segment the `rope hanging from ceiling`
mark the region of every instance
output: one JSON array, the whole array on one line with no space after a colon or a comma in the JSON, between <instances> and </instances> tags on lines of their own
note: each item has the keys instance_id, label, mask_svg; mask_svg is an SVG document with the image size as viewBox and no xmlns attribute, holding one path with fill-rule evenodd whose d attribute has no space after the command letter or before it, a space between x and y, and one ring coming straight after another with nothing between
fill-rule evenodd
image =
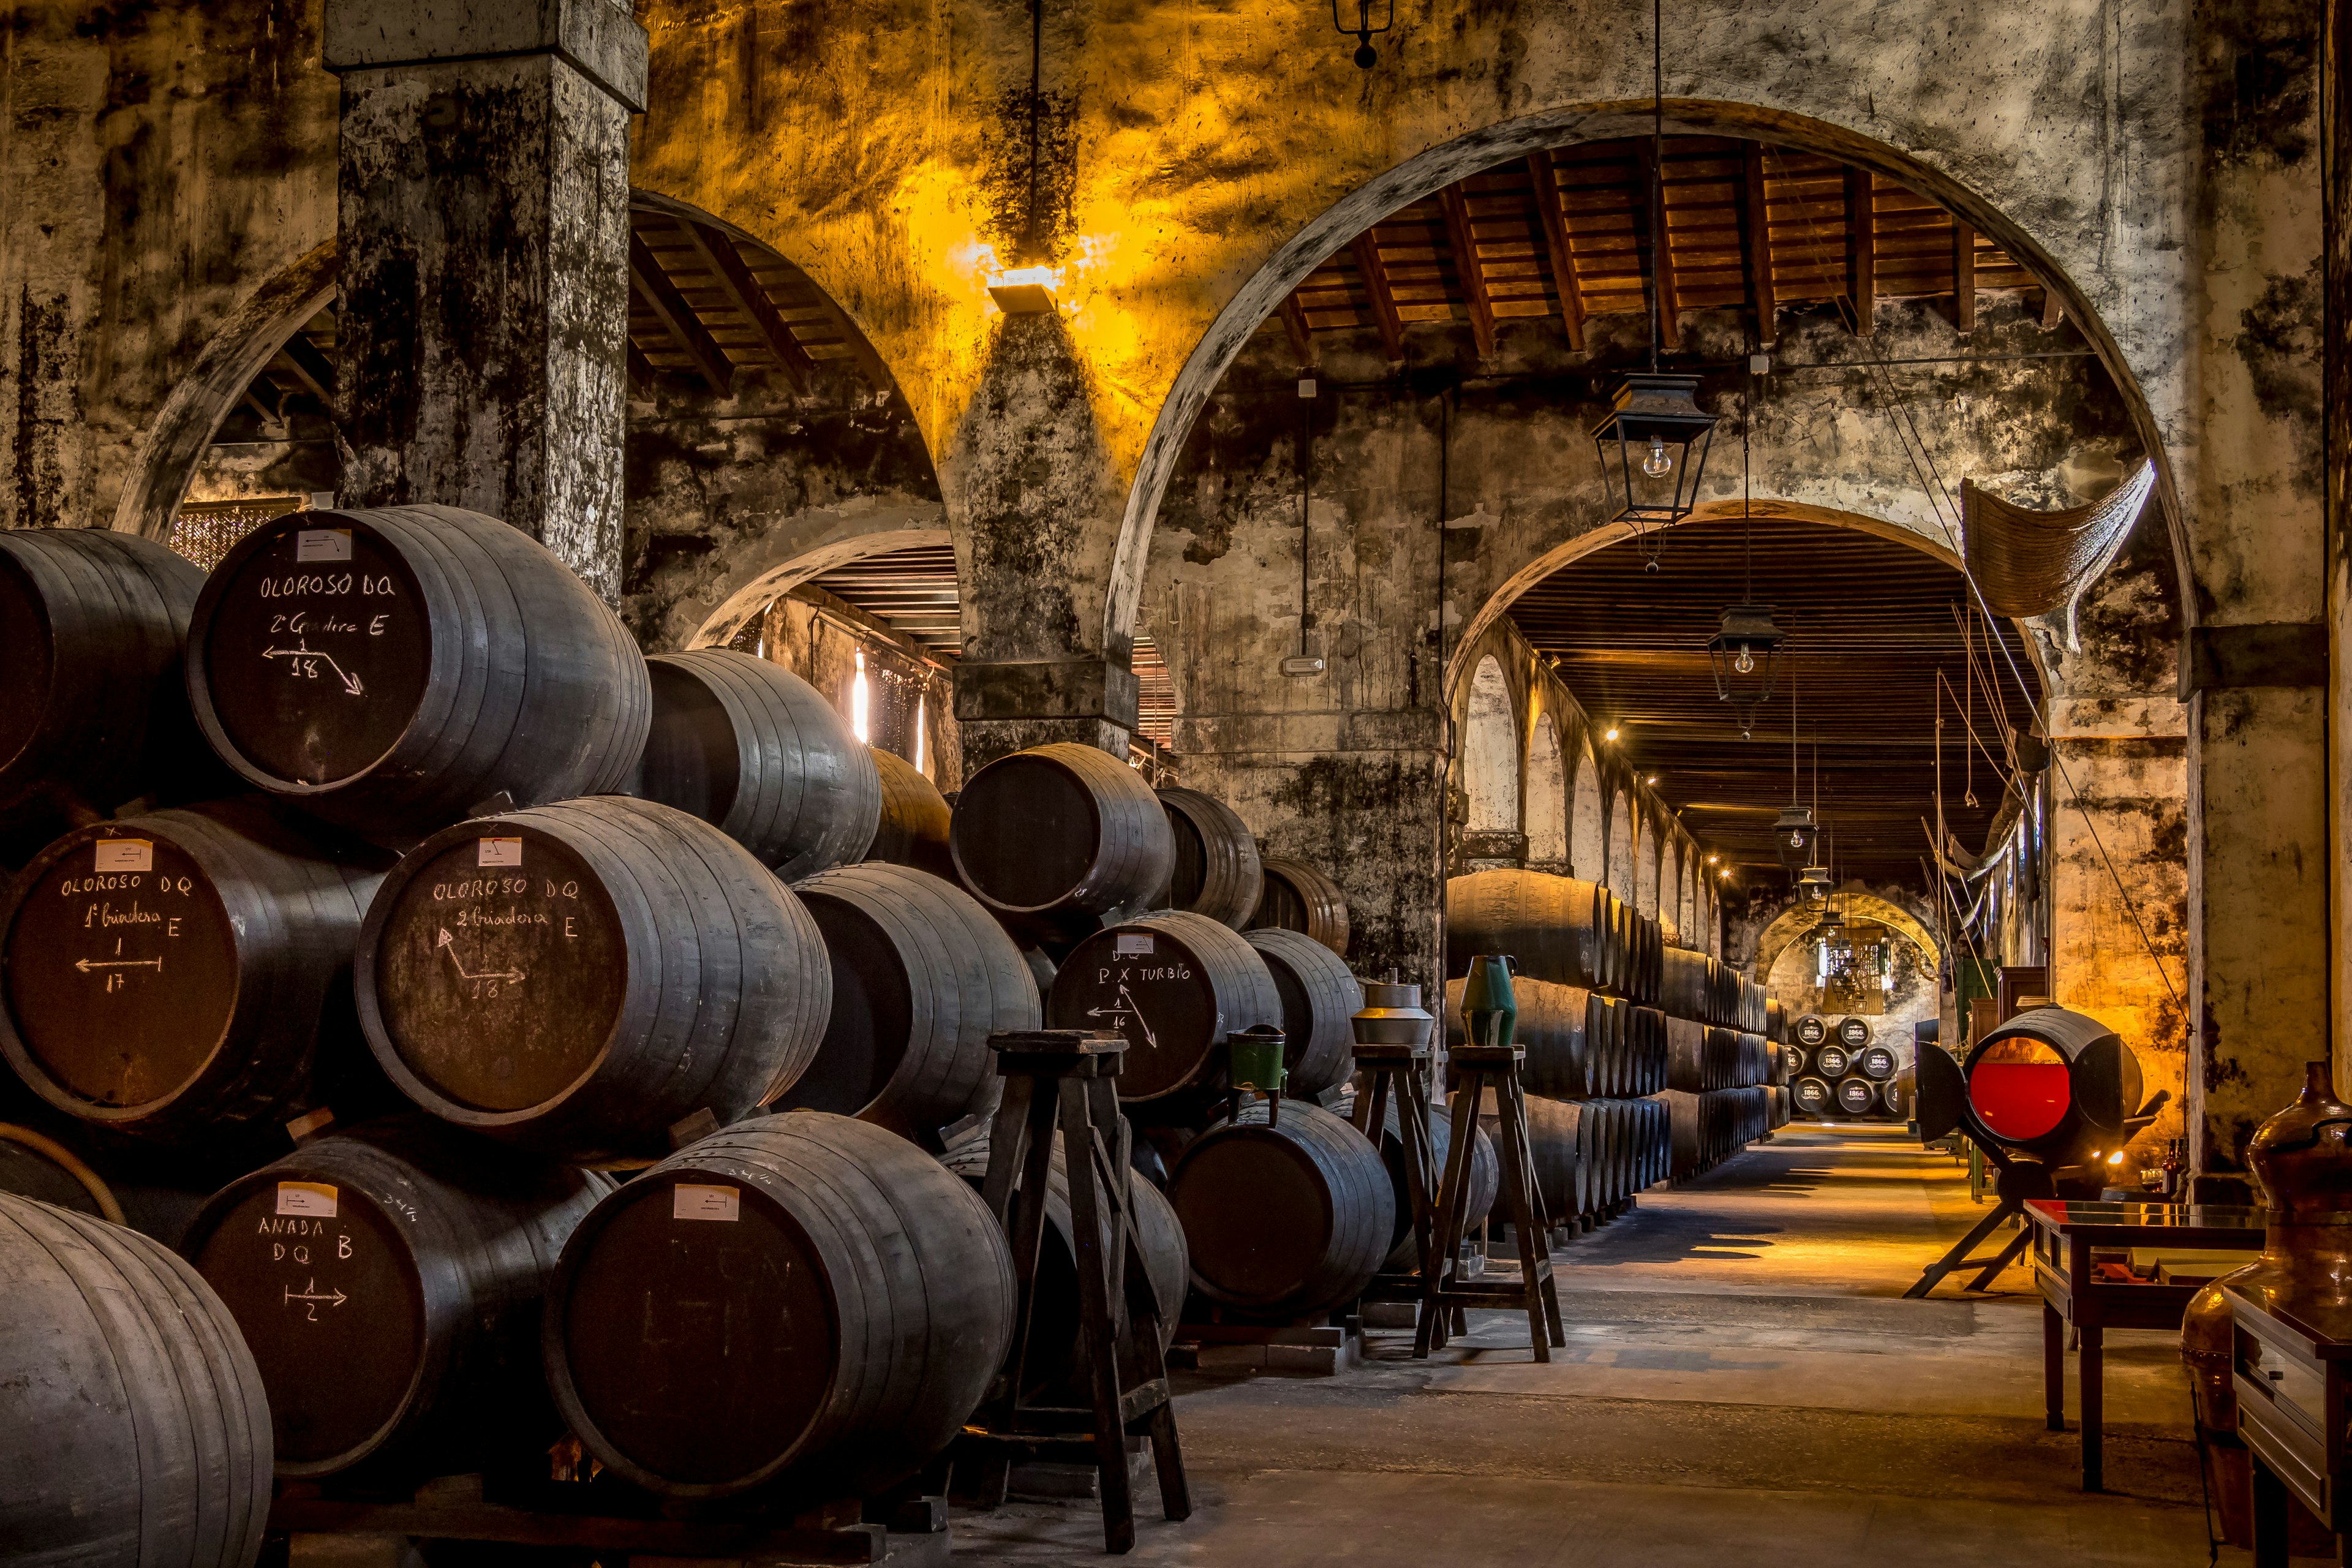
<instances>
[{"instance_id":1,"label":"rope hanging from ceiling","mask_svg":"<svg viewBox=\"0 0 2352 1568\"><path fill-rule=\"evenodd\" d=\"M1961 501L1967 567L1990 614L2018 617L2043 616L2064 607L2068 613L2068 644L2074 646L2073 606L2079 594L2106 565L2132 529L2152 489L2154 468L2145 459L2103 500L2084 507L2047 511L2020 507L1963 479Z\"/></svg>"}]
</instances>

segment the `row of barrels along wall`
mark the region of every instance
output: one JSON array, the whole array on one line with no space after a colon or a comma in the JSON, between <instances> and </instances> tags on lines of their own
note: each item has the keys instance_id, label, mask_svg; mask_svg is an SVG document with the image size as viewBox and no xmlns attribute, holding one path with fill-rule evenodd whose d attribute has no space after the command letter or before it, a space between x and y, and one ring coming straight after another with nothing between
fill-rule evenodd
<instances>
[{"instance_id":1,"label":"row of barrels along wall","mask_svg":"<svg viewBox=\"0 0 2352 1568\"><path fill-rule=\"evenodd\" d=\"M1806 1015L1794 1021L1788 1044L1782 1047L1786 1074L1797 1110L1812 1118L1904 1121L1911 1115L1911 1067L1916 1045L1892 1036L1880 1039L1878 1029L1866 1017Z\"/></svg>"},{"instance_id":2,"label":"row of barrels along wall","mask_svg":"<svg viewBox=\"0 0 2352 1568\"><path fill-rule=\"evenodd\" d=\"M610 712L577 691L557 692L555 722L536 724L529 687L509 694L502 748L483 742L480 702L467 709L456 786L415 763L416 721L312 723L292 704L199 692L206 733L249 781L360 835L341 839L247 802L194 807L187 821L141 820L87 830L37 867L62 903L92 892L131 893L169 931L174 987L192 968L215 1007L194 1020L247 1030L258 1044L236 1051L203 1050L199 1027L115 1078L88 1042L12 1026L21 1010L50 1022L33 963L11 966L10 1057L53 1102L109 1129L155 1136L268 1127L288 1111L370 1103L341 1070L354 1064L335 993L358 950L356 1010L383 1071L446 1124L570 1160L645 1146L683 1106L732 1118L799 1091L905 1131L971 1104L973 1048L991 1029L1034 1023L1030 965L954 887L915 868L842 866L897 826L890 851L921 865L954 865L943 802L903 763L841 742L843 725L803 683L762 662L714 652L647 661L646 700L631 690L617 656L581 684L608 689ZM468 546L506 570L540 577L516 596L574 612L557 630L607 644L614 628L510 542L520 537L487 520L410 508L400 527L372 529L365 518L326 545L328 572L264 572L256 594L299 605L375 584L370 636L382 635L390 605ZM313 652L296 618L319 609L278 609L293 649L261 648L297 696L402 698L404 668ZM1287 930L1253 932L1307 1024L1293 1040L1327 1060L1354 1004ZM1285 889L1290 915L1332 945L1345 945L1345 903L1306 868L1266 882ZM680 805L623 798L532 803L585 782L625 783ZM552 968L573 980L561 1014L530 1005L527 981ZM498 786L478 802L510 808L416 837L473 790ZM240 895L255 916L226 940L211 906ZM250 556L292 535L293 566L310 546L301 535L341 531L264 529ZM562 634L510 663L561 669ZM798 899L757 868L816 872ZM260 619L249 605L213 608L231 632ZM675 1000L716 991L721 1005L681 1010ZM989 1006L963 1005L971 978L983 978ZM184 563L134 562L142 573L180 575ZM512 643L529 628L494 625L488 641ZM259 1016L238 1012L254 994L274 1008ZM488 1048L451 1050L451 1028ZM625 769L614 765L635 735L644 742ZM601 1056L589 1047L602 1030L619 1044ZM136 897L186 901L169 914ZM130 844L146 851L142 868L129 868ZM370 789L341 782L383 771Z\"/></svg>"}]
</instances>

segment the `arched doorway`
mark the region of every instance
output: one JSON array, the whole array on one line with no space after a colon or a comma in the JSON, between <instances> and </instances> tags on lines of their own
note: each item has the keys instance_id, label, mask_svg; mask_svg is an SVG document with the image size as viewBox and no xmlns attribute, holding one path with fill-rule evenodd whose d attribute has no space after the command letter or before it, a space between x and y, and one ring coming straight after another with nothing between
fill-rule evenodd
<instances>
[{"instance_id":1,"label":"arched doorway","mask_svg":"<svg viewBox=\"0 0 2352 1568\"><path fill-rule=\"evenodd\" d=\"M1535 725L1528 759L1525 826L1528 842L1527 858L1530 868L1564 871L1570 850L1566 784L1558 725L1549 712L1540 715Z\"/></svg>"},{"instance_id":2,"label":"arched doorway","mask_svg":"<svg viewBox=\"0 0 2352 1568\"><path fill-rule=\"evenodd\" d=\"M1463 785L1467 797L1467 828L1474 833L1515 833L1520 830L1519 785L1519 750L1510 688L1498 662L1489 658L1479 664L1471 684L1470 700L1463 736Z\"/></svg>"},{"instance_id":3,"label":"arched doorway","mask_svg":"<svg viewBox=\"0 0 2352 1568\"><path fill-rule=\"evenodd\" d=\"M1570 874L1597 883L1607 880L1603 800L1597 763L1589 744L1580 747L1575 773L1570 820Z\"/></svg>"}]
</instances>

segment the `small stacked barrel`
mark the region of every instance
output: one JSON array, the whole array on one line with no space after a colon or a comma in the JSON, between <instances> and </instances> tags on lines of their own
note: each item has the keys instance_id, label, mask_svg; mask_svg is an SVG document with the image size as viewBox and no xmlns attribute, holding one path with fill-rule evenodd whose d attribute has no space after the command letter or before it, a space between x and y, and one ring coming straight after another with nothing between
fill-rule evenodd
<instances>
[{"instance_id":1,"label":"small stacked barrel","mask_svg":"<svg viewBox=\"0 0 2352 1568\"><path fill-rule=\"evenodd\" d=\"M1672 1079L1663 1097L1672 1118L1674 1176L1679 1181L1703 1173L1786 1121L1780 1086L1786 1084L1787 1066L1769 1037L1779 1007L1761 986L1709 955L1675 950L1666 953L1661 1000L1668 1016Z\"/></svg>"},{"instance_id":2,"label":"small stacked barrel","mask_svg":"<svg viewBox=\"0 0 2352 1568\"><path fill-rule=\"evenodd\" d=\"M1913 1063L1913 1045L1864 1016L1808 1014L1791 1023L1791 1037L1804 1056L1806 1069L1799 1080L1798 1106L1803 1112L1825 1119L1847 1121L1905 1121L1911 1113L1906 1075Z\"/></svg>"},{"instance_id":3,"label":"small stacked barrel","mask_svg":"<svg viewBox=\"0 0 2352 1568\"><path fill-rule=\"evenodd\" d=\"M1521 1076L1528 1094L1531 1153L1547 1211L1555 1223L1586 1229L1622 1214L1641 1190L1669 1176L1670 1142L1665 1108L1653 1098L1667 1089L1671 1075L1670 1019L1659 1005L1667 964L1676 951L1665 946L1657 924L1596 883L1550 874L1507 868L1475 872L1448 881L1446 1027L1451 1041L1462 1038L1462 1006L1470 959L1480 953L1507 954L1514 960L1515 1038L1527 1050Z\"/></svg>"}]
</instances>

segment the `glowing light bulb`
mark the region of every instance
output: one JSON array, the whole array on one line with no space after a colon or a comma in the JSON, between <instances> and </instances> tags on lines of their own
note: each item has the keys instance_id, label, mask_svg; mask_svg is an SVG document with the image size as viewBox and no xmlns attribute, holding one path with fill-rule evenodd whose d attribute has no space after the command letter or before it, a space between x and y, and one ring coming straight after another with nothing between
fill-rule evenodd
<instances>
[{"instance_id":1,"label":"glowing light bulb","mask_svg":"<svg viewBox=\"0 0 2352 1568\"><path fill-rule=\"evenodd\" d=\"M1801 831L1791 832L1790 842L1791 848L1802 848L1804 845L1804 837Z\"/></svg>"},{"instance_id":2,"label":"glowing light bulb","mask_svg":"<svg viewBox=\"0 0 2352 1568\"><path fill-rule=\"evenodd\" d=\"M1604 741L1614 742L1620 737L1618 728L1611 727L1604 732Z\"/></svg>"},{"instance_id":3,"label":"glowing light bulb","mask_svg":"<svg viewBox=\"0 0 2352 1568\"><path fill-rule=\"evenodd\" d=\"M1649 453L1641 463L1642 471L1651 479L1661 479L1671 471L1673 459L1666 451L1662 437L1653 436Z\"/></svg>"},{"instance_id":4,"label":"glowing light bulb","mask_svg":"<svg viewBox=\"0 0 2352 1568\"><path fill-rule=\"evenodd\" d=\"M856 652L856 667L852 690L852 728L860 743L869 743L869 691L862 649Z\"/></svg>"},{"instance_id":5,"label":"glowing light bulb","mask_svg":"<svg viewBox=\"0 0 2352 1568\"><path fill-rule=\"evenodd\" d=\"M1732 668L1740 674L1751 674L1755 667L1754 660L1746 645L1742 645Z\"/></svg>"}]
</instances>

